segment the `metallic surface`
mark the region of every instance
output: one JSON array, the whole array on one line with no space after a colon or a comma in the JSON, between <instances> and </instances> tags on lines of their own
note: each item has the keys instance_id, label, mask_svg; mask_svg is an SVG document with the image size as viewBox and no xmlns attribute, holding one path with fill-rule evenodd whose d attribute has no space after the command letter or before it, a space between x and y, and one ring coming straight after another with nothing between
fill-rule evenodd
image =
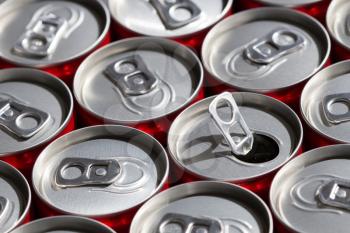
<instances>
[{"instance_id":1,"label":"metallic surface","mask_svg":"<svg viewBox=\"0 0 350 233\"><path fill-rule=\"evenodd\" d=\"M291 7L305 6L305 5L317 3L322 1L324 0L255 0L255 1L270 5L280 6Z\"/></svg>"}]
</instances>

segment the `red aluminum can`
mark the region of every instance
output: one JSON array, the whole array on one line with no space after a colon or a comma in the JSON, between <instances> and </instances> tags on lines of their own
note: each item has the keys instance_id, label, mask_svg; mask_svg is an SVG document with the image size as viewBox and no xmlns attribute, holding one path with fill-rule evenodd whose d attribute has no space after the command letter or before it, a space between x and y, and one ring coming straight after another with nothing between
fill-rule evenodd
<instances>
[{"instance_id":1,"label":"red aluminum can","mask_svg":"<svg viewBox=\"0 0 350 233\"><path fill-rule=\"evenodd\" d=\"M0 161L0 223L0 232L4 233L8 233L15 228L22 224L29 222L32 218L30 211L31 201L31 192L29 184L23 175L16 169L10 165L4 162Z\"/></svg>"},{"instance_id":2,"label":"red aluminum can","mask_svg":"<svg viewBox=\"0 0 350 233\"><path fill-rule=\"evenodd\" d=\"M50 73L58 77L70 86L77 68L82 61L93 51L100 47L109 43L110 41L109 29L110 25L110 15L107 6L100 0L61 0L57 1L53 0L46 1L40 0L31 0L27 1L7 1L1 5L0 14L2 32L0 36L0 68L22 67L37 68Z\"/></svg>"},{"instance_id":3,"label":"red aluminum can","mask_svg":"<svg viewBox=\"0 0 350 233\"><path fill-rule=\"evenodd\" d=\"M330 52L330 39L326 30L318 21L308 15L289 9L270 7L245 11L234 15L217 24L208 34L203 44L202 51L202 60L207 73L207 88L209 93L216 94L226 90L231 91L246 91L266 94L282 101L297 110L299 106L299 100L302 88L310 77L327 64Z\"/></svg>"},{"instance_id":4,"label":"red aluminum can","mask_svg":"<svg viewBox=\"0 0 350 233\"><path fill-rule=\"evenodd\" d=\"M161 38L141 37L137 38L127 39L113 43L95 52L79 67L74 80L73 91L79 106L81 123L86 126L102 124L118 124L132 126L153 135L163 143L166 139L166 135L171 123L181 110L198 100L204 98L204 91L202 87L203 77L203 69L199 58L188 48L176 42Z\"/></svg>"},{"instance_id":5,"label":"red aluminum can","mask_svg":"<svg viewBox=\"0 0 350 233\"><path fill-rule=\"evenodd\" d=\"M169 163L166 152L159 142L149 135L133 128L123 126L101 125L77 130L58 139L52 143L41 153L34 166L32 179L34 189L38 197L36 204L41 216L50 216L64 214L84 216L95 219L111 227L119 232L127 232L133 216L137 209L147 200L155 194L167 188L168 184Z\"/></svg>"},{"instance_id":6,"label":"red aluminum can","mask_svg":"<svg viewBox=\"0 0 350 233\"><path fill-rule=\"evenodd\" d=\"M0 152L0 160L3 160L17 168L26 176L30 176L32 168L37 157L44 147L56 138L68 132L72 131L75 127L75 120L73 116L73 97L68 87L62 81L51 75L42 71L26 68L13 68L9 69L0 70L0 139L1 143Z\"/></svg>"},{"instance_id":7,"label":"red aluminum can","mask_svg":"<svg viewBox=\"0 0 350 233\"><path fill-rule=\"evenodd\" d=\"M192 48L199 52L200 48L205 36L211 27L225 17L232 14L232 6L233 0L177 0L173 1L153 0L148 1L128 0L109 0L109 7L114 22L112 24L113 30L119 38L127 38L137 36L154 36L172 39Z\"/></svg>"},{"instance_id":8,"label":"red aluminum can","mask_svg":"<svg viewBox=\"0 0 350 233\"><path fill-rule=\"evenodd\" d=\"M171 126L168 138L168 148L172 163L173 175L175 182L188 182L202 180L208 180L223 181L238 184L255 192L266 200L269 187L275 172L289 160L300 153L303 135L303 128L297 115L286 105L279 101L267 96L253 93L230 93L226 92L221 95L207 98L193 105L181 113Z\"/></svg>"}]
</instances>

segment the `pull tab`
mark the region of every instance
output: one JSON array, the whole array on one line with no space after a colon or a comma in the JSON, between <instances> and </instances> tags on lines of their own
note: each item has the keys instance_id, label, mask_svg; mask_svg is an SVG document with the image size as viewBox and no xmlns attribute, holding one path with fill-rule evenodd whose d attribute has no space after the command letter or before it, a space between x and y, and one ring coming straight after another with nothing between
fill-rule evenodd
<instances>
[{"instance_id":1,"label":"pull tab","mask_svg":"<svg viewBox=\"0 0 350 233\"><path fill-rule=\"evenodd\" d=\"M121 172L121 168L119 164L116 160L99 160L79 158L65 158L60 164L56 173L56 184L61 188L81 187L86 186L90 186L111 185L117 179Z\"/></svg>"},{"instance_id":2,"label":"pull tab","mask_svg":"<svg viewBox=\"0 0 350 233\"><path fill-rule=\"evenodd\" d=\"M325 96L322 102L323 111L326 118L328 122L334 124L338 124L344 122L350 121L350 111L340 114L335 114L330 111L331 105L335 103L345 103L346 105L350 105L350 93L343 93L339 94L336 94Z\"/></svg>"},{"instance_id":3,"label":"pull tab","mask_svg":"<svg viewBox=\"0 0 350 233\"><path fill-rule=\"evenodd\" d=\"M1 196L0 197L0 223L2 219L6 216L9 209L9 200ZM1 230L1 226L0 228Z\"/></svg>"},{"instance_id":4,"label":"pull tab","mask_svg":"<svg viewBox=\"0 0 350 233\"><path fill-rule=\"evenodd\" d=\"M27 139L33 136L43 129L50 118L49 114L38 109L26 106L14 100L0 100L0 125L2 126L11 133L20 138ZM36 125L30 129L21 127L21 123L25 119L31 119L35 121Z\"/></svg>"},{"instance_id":5,"label":"pull tab","mask_svg":"<svg viewBox=\"0 0 350 233\"><path fill-rule=\"evenodd\" d=\"M218 220L207 218L195 218L190 216L179 214L173 214L171 213L164 216L160 223L158 227L158 233L196 233L200 232L211 233L224 233L224 228L223 223Z\"/></svg>"},{"instance_id":6,"label":"pull tab","mask_svg":"<svg viewBox=\"0 0 350 233\"><path fill-rule=\"evenodd\" d=\"M156 10L164 25L167 29L172 30L185 26L196 20L200 17L201 10L193 1L189 0L150 0L150 2ZM184 11L182 12L179 11Z\"/></svg>"},{"instance_id":7,"label":"pull tab","mask_svg":"<svg viewBox=\"0 0 350 233\"><path fill-rule=\"evenodd\" d=\"M246 155L250 152L253 147L254 139L253 134L248 127L242 116L236 103L232 95L228 92L224 92L218 96L213 100L209 106L209 111L214 121L231 148L232 152L237 155ZM226 121L221 118L218 113L218 109L223 103L227 103L232 110L232 119ZM244 136L243 138L233 138L230 133L230 129L236 125L240 126L238 127L243 130Z\"/></svg>"},{"instance_id":8,"label":"pull tab","mask_svg":"<svg viewBox=\"0 0 350 233\"><path fill-rule=\"evenodd\" d=\"M146 94L152 91L158 85L158 80L147 67L145 63L141 57L137 55L127 57L112 63L108 66L104 72L109 79L121 90L123 94L127 96L129 95L133 96Z\"/></svg>"},{"instance_id":9,"label":"pull tab","mask_svg":"<svg viewBox=\"0 0 350 233\"><path fill-rule=\"evenodd\" d=\"M297 51L301 49L305 46L306 41L304 37L299 34L299 33L286 28L282 28L274 31L269 34L265 37L258 40L257 42L250 45L245 49L245 56L251 61L255 63L262 64L269 64L281 58Z\"/></svg>"},{"instance_id":10,"label":"pull tab","mask_svg":"<svg viewBox=\"0 0 350 233\"><path fill-rule=\"evenodd\" d=\"M327 206L344 209L346 210L350 210L350 183L349 181L339 180L334 180L323 185L319 188L317 196L319 201L323 204Z\"/></svg>"}]
</instances>

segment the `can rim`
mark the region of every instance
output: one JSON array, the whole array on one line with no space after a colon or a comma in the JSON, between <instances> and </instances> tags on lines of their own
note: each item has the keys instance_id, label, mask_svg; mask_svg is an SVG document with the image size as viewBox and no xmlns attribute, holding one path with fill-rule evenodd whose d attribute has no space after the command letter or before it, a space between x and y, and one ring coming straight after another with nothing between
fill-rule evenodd
<instances>
[{"instance_id":1,"label":"can rim","mask_svg":"<svg viewBox=\"0 0 350 233\"><path fill-rule=\"evenodd\" d=\"M160 36L160 38L171 39L176 39L184 37L191 37L194 35L204 31L212 27L219 22L228 14L232 7L234 0L227 0L227 1L226 5L217 19L212 23L203 28L194 31L190 33L182 33L177 35L167 36ZM114 22L116 23L125 29L126 29L132 33L137 35L140 36L145 36L156 37L156 35L149 33L147 33L139 32L128 27L124 24L120 22L115 15L114 11L111 10L111 2L114 0L108 0L108 7L110 11L110 14Z\"/></svg>"},{"instance_id":2,"label":"can rim","mask_svg":"<svg viewBox=\"0 0 350 233\"><path fill-rule=\"evenodd\" d=\"M166 166L164 174L157 187L153 192L142 201L127 209L117 212L106 214L97 215L93 215L77 213L69 212L57 207L50 202L47 198L44 198L42 194L37 187L34 182L35 181L34 176L34 170L37 170L37 161L34 165L32 175L32 182L33 189L38 198L48 206L57 212L62 213L68 215L78 215L83 217L92 218L102 218L121 214L126 213L141 205L146 202L155 195L160 192L166 183L169 177L169 173L170 165L168 157L167 152L158 140L157 140L151 135L138 129L126 126L120 125L110 125L101 125L91 126L79 129L78 129L60 137L53 142L42 151L36 160L38 161L55 142L60 140L64 140L64 137L73 134L77 134L81 132L96 128L119 128L126 129L137 132L144 135L149 138L155 143L157 147L159 147L164 155L164 159Z\"/></svg>"},{"instance_id":3,"label":"can rim","mask_svg":"<svg viewBox=\"0 0 350 233\"><path fill-rule=\"evenodd\" d=\"M205 69L215 80L225 84L226 85L234 88L240 91L247 92L254 92L265 93L278 91L282 91L289 88L294 87L304 82L309 79L313 76L320 70L324 67L330 57L331 49L331 40L329 35L325 27L317 20L313 17L301 12L291 9L279 7L259 7L261 8L243 11L228 17L220 22L214 27L210 30L206 36L202 45L201 52L201 59L203 62L203 66ZM209 46L209 36L215 35L215 29L221 25L228 22L232 21L236 18L245 16L247 14L253 14L257 12L261 12L265 10L265 13L270 14L271 12L275 13L286 14L294 14L295 17L303 17L311 23L314 23L323 33L327 42L327 49L324 57L316 69L311 73L307 76L295 83L294 84L282 86L278 88L274 89L245 88L238 86L221 79L214 73L209 64L207 64L204 54L204 50Z\"/></svg>"},{"instance_id":4,"label":"can rim","mask_svg":"<svg viewBox=\"0 0 350 233\"><path fill-rule=\"evenodd\" d=\"M178 46L182 49L186 51L195 61L200 71L200 75L198 78L198 84L194 90L190 98L187 99L187 101L172 111L157 117L151 118L142 119L138 121L132 120L129 121L125 120L117 120L109 118L102 117L98 114L89 109L81 100L78 95L80 93L77 93L78 87L77 81L84 69L83 66L88 62L88 58L80 65L75 75L73 83L73 94L79 106L85 111L89 114L98 119L113 124L126 124L126 125L151 122L159 120L167 116L182 110L191 104L192 101L198 96L201 89L203 85L204 79L204 69L202 64L198 56L189 48L181 44L171 40L162 38L154 37L134 37L120 40L112 43L99 49L92 53L89 57L90 58L96 54L113 47L118 46L129 41L140 41L155 42L159 41L165 44L169 44Z\"/></svg>"},{"instance_id":5,"label":"can rim","mask_svg":"<svg viewBox=\"0 0 350 233\"><path fill-rule=\"evenodd\" d=\"M49 137L35 144L24 149L18 151L8 152L4 152L0 153L0 158L2 157L21 154L29 150L33 150L49 142L62 132L67 126L72 119L73 115L74 105L74 101L73 96L70 90L66 84L61 80L57 77L47 72L30 68L11 68L7 69L3 69L3 70L24 71L35 73L40 73L48 77L47 78L47 79L51 79L52 82L55 82L63 88L65 92L69 97L69 108L67 112L67 115L65 119L58 129L57 128L56 132Z\"/></svg>"},{"instance_id":6,"label":"can rim","mask_svg":"<svg viewBox=\"0 0 350 233\"><path fill-rule=\"evenodd\" d=\"M294 8L308 6L322 2L324 0L318 0L313 2L313 3L297 4L290 4L286 3L288 4L278 3L272 3L268 0L255 0L255 1L265 4L269 6L286 7Z\"/></svg>"},{"instance_id":7,"label":"can rim","mask_svg":"<svg viewBox=\"0 0 350 233\"><path fill-rule=\"evenodd\" d=\"M259 96L261 98L265 98L274 101L284 107L288 109L295 119L299 127L300 133L300 137L294 149L287 160L282 163L276 168L269 171L266 171L260 174L247 177L243 179L217 179L207 176L196 173L186 167L179 161L171 150L168 145L168 153L170 158L176 165L190 174L201 179L210 180L208 181L229 182L227 183L233 182L237 183L249 181L253 181L261 177L271 173L278 170L291 160L297 156L300 149L302 145L304 134L304 130L302 126L302 122L296 113L287 105L281 101L277 100L272 97L261 94L248 92L232 92L231 94L239 93L245 95ZM174 121L169 130L169 133L167 139L167 144L171 146L170 136L172 131L174 131L174 123L177 119L182 117L187 109L180 114L178 116ZM189 107L190 108L198 106L209 99L213 98L218 95L213 95L215 96L208 97L204 99L197 102Z\"/></svg>"},{"instance_id":8,"label":"can rim","mask_svg":"<svg viewBox=\"0 0 350 233\"><path fill-rule=\"evenodd\" d=\"M88 48L72 57L60 60L53 63L47 64L41 65L43 64L29 65L25 63L19 62L17 62L12 60L5 57L0 54L0 58L8 63L29 68L49 68L61 65L86 56L98 47L106 37L108 34L110 27L111 22L110 15L109 11L107 7L103 2L103 0L92 0L95 1L102 8L105 14L106 19L106 23L103 30L97 40L89 47ZM7 0L5 3L6 4Z\"/></svg>"}]
</instances>

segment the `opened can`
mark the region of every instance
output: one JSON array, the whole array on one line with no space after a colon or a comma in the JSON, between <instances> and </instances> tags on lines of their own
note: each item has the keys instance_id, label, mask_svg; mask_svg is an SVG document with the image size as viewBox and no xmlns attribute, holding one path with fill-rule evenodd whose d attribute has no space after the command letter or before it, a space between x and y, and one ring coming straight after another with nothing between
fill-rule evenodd
<instances>
[{"instance_id":1,"label":"opened can","mask_svg":"<svg viewBox=\"0 0 350 233\"><path fill-rule=\"evenodd\" d=\"M129 127L109 125L105 126L96 126L77 130L58 139L48 146L40 155L33 169L33 186L38 198L37 207L42 217L62 214L70 214L94 218L121 232L127 230L134 214L138 207L153 195L167 187L169 165L167 155L162 146L152 137L138 130Z\"/></svg>"},{"instance_id":2,"label":"opened can","mask_svg":"<svg viewBox=\"0 0 350 233\"><path fill-rule=\"evenodd\" d=\"M4 162L0 161L0 232L5 233L9 233L13 229L21 224L31 221L30 207L31 203L31 193L29 185L24 176L16 169L8 164Z\"/></svg>"},{"instance_id":3,"label":"opened can","mask_svg":"<svg viewBox=\"0 0 350 233\"><path fill-rule=\"evenodd\" d=\"M48 72L58 77L64 81L69 85L71 85L75 72L79 65L87 55L97 48L107 44L110 40L109 36L110 16L107 7L99 0L27 0L23 1L7 1L1 5L0 12L1 24L2 32L0 36L0 56L2 60L0 63L0 68L5 68L18 66L32 68L37 68Z\"/></svg>"},{"instance_id":4,"label":"opened can","mask_svg":"<svg viewBox=\"0 0 350 233\"><path fill-rule=\"evenodd\" d=\"M350 218L349 205L350 176L348 171L350 164L350 158L349 153L350 149L350 145L338 145L319 148L307 152L291 161L278 172L272 184L270 194L271 208L278 222L279 232L284 233L302 233L306 232L311 233L316 233L320 232L324 233L345 232L349 232L349 222Z\"/></svg>"},{"instance_id":5,"label":"opened can","mask_svg":"<svg viewBox=\"0 0 350 233\"><path fill-rule=\"evenodd\" d=\"M202 87L203 77L203 69L199 58L188 48L178 43L167 39L144 37L128 39L113 43L93 53L79 68L74 80L74 94L79 105L80 118L83 125L112 124L121 124L135 127L157 137L158 140L165 140L167 132L172 121L180 111L193 102L204 97L204 91Z\"/></svg>"},{"instance_id":6,"label":"opened can","mask_svg":"<svg viewBox=\"0 0 350 233\"><path fill-rule=\"evenodd\" d=\"M144 1L134 0L109 0L109 6L112 17L114 21L113 29L120 38L127 38L140 35L161 37L166 38L170 38L199 51L202 43L206 34L210 28L226 16L231 14L233 0L175 0L171 1L157 0Z\"/></svg>"},{"instance_id":7,"label":"opened can","mask_svg":"<svg viewBox=\"0 0 350 233\"><path fill-rule=\"evenodd\" d=\"M286 105L270 97L252 93L226 93L205 99L191 106L180 114L171 127L168 138L168 148L173 164L173 175L182 182L187 182L199 180L207 180L224 181L238 184L255 192L264 198L267 197L268 190L275 171L296 155L300 153L303 134L302 125L297 115Z\"/></svg>"},{"instance_id":8,"label":"opened can","mask_svg":"<svg viewBox=\"0 0 350 233\"><path fill-rule=\"evenodd\" d=\"M311 77L327 63L330 51L330 41L327 31L318 21L307 15L293 10L287 9L270 7L245 11L234 15L217 24L208 34L203 44L202 51L202 60L208 74L207 83L210 93L220 93L225 90L263 93L278 99L297 109L301 91L306 81Z\"/></svg>"},{"instance_id":9,"label":"opened can","mask_svg":"<svg viewBox=\"0 0 350 233\"><path fill-rule=\"evenodd\" d=\"M47 73L38 70L25 68L13 68L9 69L0 70L0 140L1 144L0 149L0 159L12 165L20 170L25 176L29 177L31 173L32 167L38 155L49 142L62 135L75 129L75 120L73 114L73 97L68 87L62 81Z\"/></svg>"}]
</instances>

